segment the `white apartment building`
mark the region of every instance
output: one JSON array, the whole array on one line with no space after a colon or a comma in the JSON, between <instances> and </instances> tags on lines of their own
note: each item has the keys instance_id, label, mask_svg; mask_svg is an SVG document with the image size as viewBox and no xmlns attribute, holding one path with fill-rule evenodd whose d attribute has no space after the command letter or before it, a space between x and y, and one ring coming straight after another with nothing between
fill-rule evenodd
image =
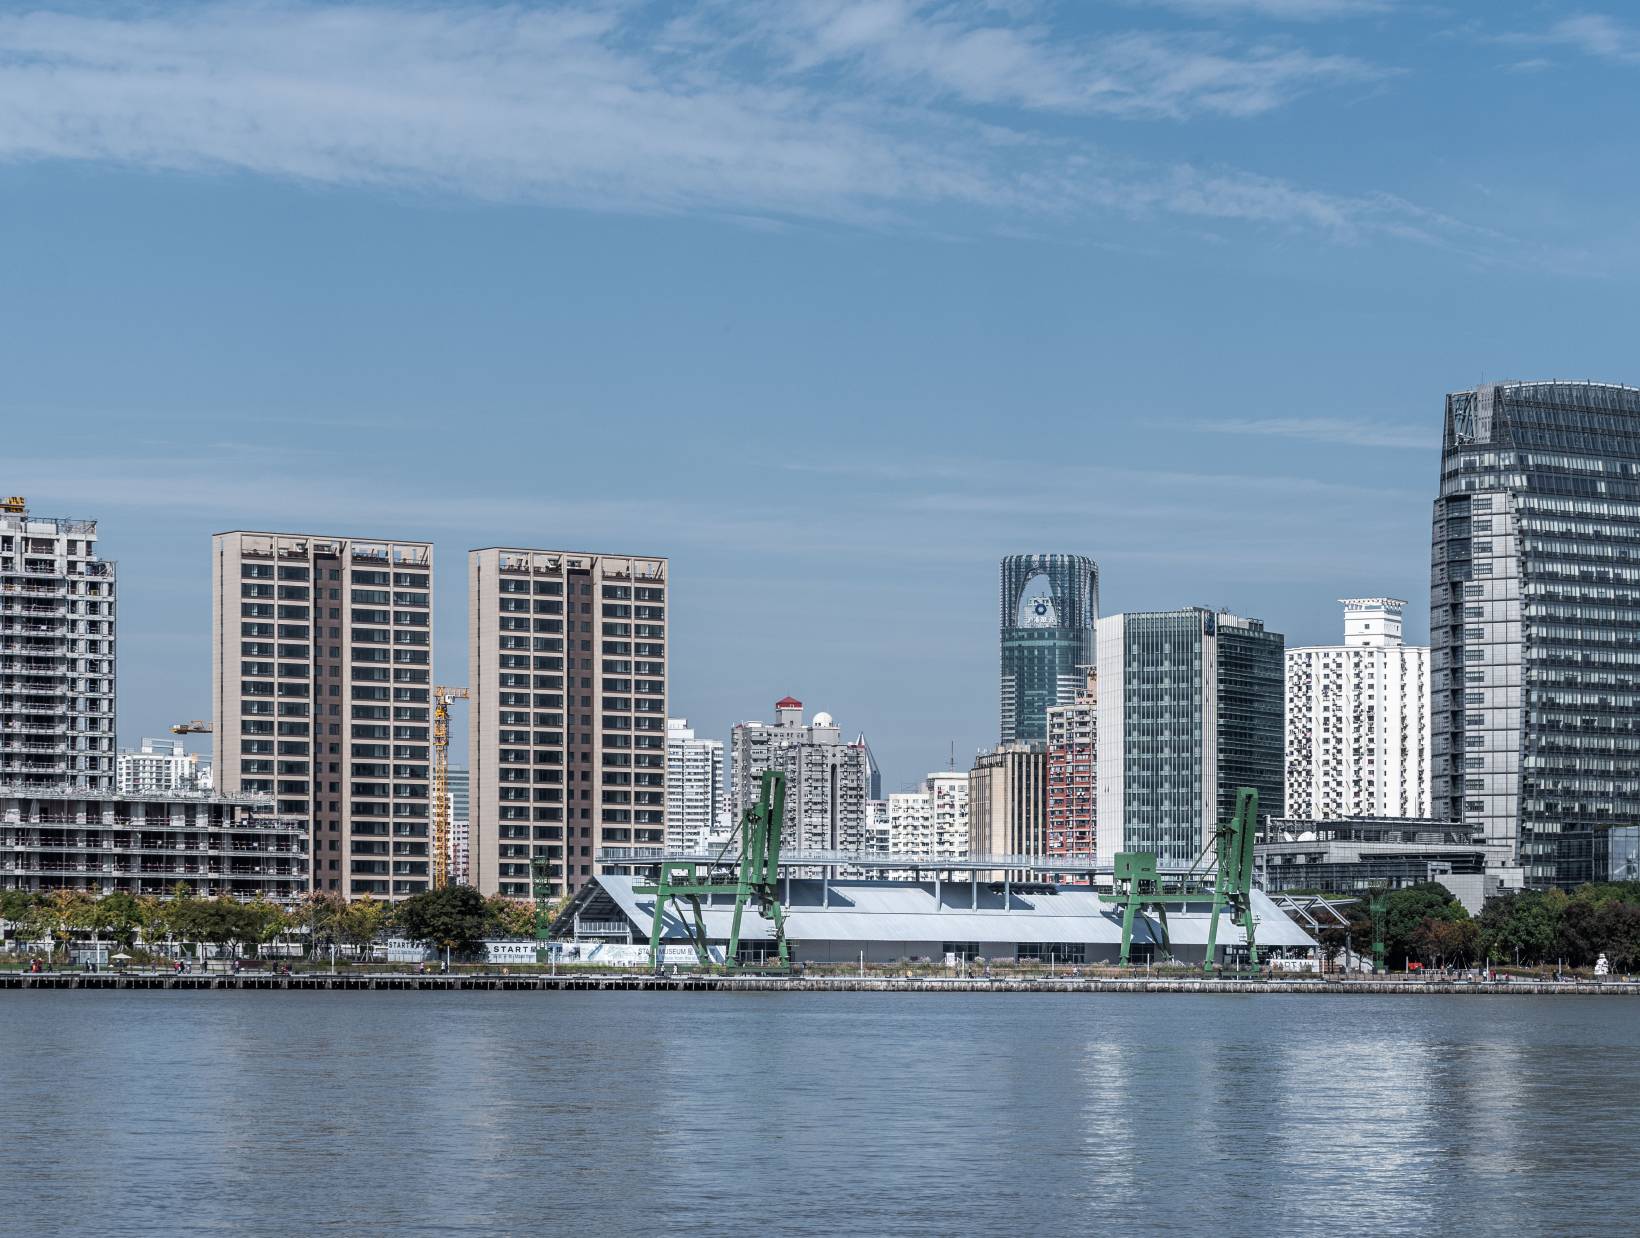
<instances>
[{"instance_id":1,"label":"white apartment building","mask_svg":"<svg viewBox=\"0 0 1640 1238\"><path fill-rule=\"evenodd\" d=\"M762 773L770 768L784 771L787 777L782 846L806 850L862 850L866 845L872 768L863 738L849 744L842 741L839 727L828 713L816 713L811 724L804 724L802 702L788 696L775 704L776 723L744 722L734 726L731 741L737 814L757 801Z\"/></svg>"},{"instance_id":2,"label":"white apartment building","mask_svg":"<svg viewBox=\"0 0 1640 1238\"><path fill-rule=\"evenodd\" d=\"M930 794L925 790L891 793L886 800L887 808L889 841L888 850L890 854L931 854L933 845L933 809Z\"/></svg>"},{"instance_id":3,"label":"white apartment building","mask_svg":"<svg viewBox=\"0 0 1640 1238\"><path fill-rule=\"evenodd\" d=\"M891 853L891 826L889 801L885 799L870 799L867 804L866 851L873 855L886 855Z\"/></svg>"},{"instance_id":4,"label":"white apartment building","mask_svg":"<svg viewBox=\"0 0 1640 1238\"><path fill-rule=\"evenodd\" d=\"M966 858L969 853L969 774L948 770L929 773L918 791L893 793L888 797L889 853L897 855L932 856L955 859Z\"/></svg>"},{"instance_id":5,"label":"white apartment building","mask_svg":"<svg viewBox=\"0 0 1640 1238\"><path fill-rule=\"evenodd\" d=\"M115 564L98 558L96 521L32 516L21 497L0 500L0 786L40 794L111 793L115 782Z\"/></svg>"},{"instance_id":6,"label":"white apartment building","mask_svg":"<svg viewBox=\"0 0 1640 1238\"><path fill-rule=\"evenodd\" d=\"M969 855L970 829L970 778L967 772L952 770L930 772L925 783L931 806L931 855L962 860Z\"/></svg>"},{"instance_id":7,"label":"white apartment building","mask_svg":"<svg viewBox=\"0 0 1640 1238\"><path fill-rule=\"evenodd\" d=\"M202 764L198 755L189 753L182 741L144 737L138 750L122 750L117 757L117 789L121 795L133 795L208 790L210 786L209 762Z\"/></svg>"},{"instance_id":8,"label":"white apartment building","mask_svg":"<svg viewBox=\"0 0 1640 1238\"><path fill-rule=\"evenodd\" d=\"M1403 600L1382 597L1340 599L1344 612L1344 643L1339 645L1286 650L1286 813L1288 818L1326 820L1358 816L1424 818L1431 816L1431 726L1429 648L1404 645L1402 635Z\"/></svg>"},{"instance_id":9,"label":"white apartment building","mask_svg":"<svg viewBox=\"0 0 1640 1238\"><path fill-rule=\"evenodd\" d=\"M672 850L695 851L705 848L713 834L722 797L724 781L724 746L720 740L698 738L686 719L667 719L666 846Z\"/></svg>"}]
</instances>

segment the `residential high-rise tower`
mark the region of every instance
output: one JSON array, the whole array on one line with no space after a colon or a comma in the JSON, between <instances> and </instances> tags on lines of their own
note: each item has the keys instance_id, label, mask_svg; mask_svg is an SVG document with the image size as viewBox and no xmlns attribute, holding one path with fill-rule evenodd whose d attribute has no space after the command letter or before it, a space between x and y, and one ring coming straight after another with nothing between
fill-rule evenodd
<instances>
[{"instance_id":1,"label":"residential high-rise tower","mask_svg":"<svg viewBox=\"0 0 1640 1238\"><path fill-rule=\"evenodd\" d=\"M350 897L401 898L430 889L430 715L433 547L428 542L234 530L213 537L213 768L221 793L273 796L277 813L311 822L313 888Z\"/></svg>"},{"instance_id":2,"label":"residential high-rise tower","mask_svg":"<svg viewBox=\"0 0 1640 1238\"><path fill-rule=\"evenodd\" d=\"M672 850L694 851L704 848L715 827L724 789L724 746L722 741L697 737L685 719L667 719L666 846Z\"/></svg>"},{"instance_id":3,"label":"residential high-rise tower","mask_svg":"<svg viewBox=\"0 0 1640 1238\"><path fill-rule=\"evenodd\" d=\"M1286 650L1286 751L1285 812L1288 817L1317 820L1357 816L1427 818L1430 811L1429 649L1403 644L1401 618L1406 602L1389 598L1340 599L1344 609L1344 644Z\"/></svg>"},{"instance_id":4,"label":"residential high-rise tower","mask_svg":"<svg viewBox=\"0 0 1640 1238\"><path fill-rule=\"evenodd\" d=\"M532 861L542 860L547 887L556 894L572 893L592 878L600 849L661 846L666 842L668 565L666 558L487 547L469 555L469 708L473 884L484 893L526 898L532 895Z\"/></svg>"},{"instance_id":5,"label":"residential high-rise tower","mask_svg":"<svg viewBox=\"0 0 1640 1238\"><path fill-rule=\"evenodd\" d=\"M772 768L786 773L784 846L807 850L822 849L863 850L870 828L872 766L863 737L853 742L842 741L840 729L829 714L818 713L805 725L802 702L788 696L775 704L776 723L744 722L733 727L731 741L737 815L757 801L762 773Z\"/></svg>"},{"instance_id":6,"label":"residential high-rise tower","mask_svg":"<svg viewBox=\"0 0 1640 1238\"><path fill-rule=\"evenodd\" d=\"M1073 703L1053 706L1047 712L1047 854L1086 856L1093 853L1096 817L1096 803L1094 769L1097 730L1095 681L1091 676L1087 687Z\"/></svg>"}]
</instances>

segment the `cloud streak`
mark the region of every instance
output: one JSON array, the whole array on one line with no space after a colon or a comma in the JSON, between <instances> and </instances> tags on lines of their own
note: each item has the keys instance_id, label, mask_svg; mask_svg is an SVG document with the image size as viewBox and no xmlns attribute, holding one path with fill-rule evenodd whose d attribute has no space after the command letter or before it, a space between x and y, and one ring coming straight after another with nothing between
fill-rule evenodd
<instances>
[{"instance_id":1,"label":"cloud streak","mask_svg":"<svg viewBox=\"0 0 1640 1238\"><path fill-rule=\"evenodd\" d=\"M1115 214L1214 220L1311 232L1338 241L1382 236L1460 248L1467 230L1393 197L1327 193L1233 168L1130 160L1067 132L1063 119L1100 116L1157 122L1207 115L1254 118L1315 89L1378 79L1384 71L1349 57L1315 55L1290 43L1244 43L1219 34L1132 32L1079 39L990 3L859 0L708 5L679 20L640 0L554 5L207 3L173 9L45 10L0 17L0 161L81 160L176 172L236 171L326 186L369 187L605 211L714 213L728 218L892 226L939 211L965 211L987 225L1068 225Z\"/></svg>"},{"instance_id":2,"label":"cloud streak","mask_svg":"<svg viewBox=\"0 0 1640 1238\"><path fill-rule=\"evenodd\" d=\"M1169 9L1201 17L1235 18L1256 17L1274 20L1308 22L1386 14L1395 7L1395 0L1149 0L1150 6ZM1133 0L1142 5L1146 0Z\"/></svg>"},{"instance_id":3,"label":"cloud streak","mask_svg":"<svg viewBox=\"0 0 1640 1238\"><path fill-rule=\"evenodd\" d=\"M1245 436L1282 438L1323 444L1432 451L1438 446L1438 432L1418 426L1379 423L1366 419L1356 420L1321 418L1255 418L1206 420L1190 423L1190 428L1201 432Z\"/></svg>"}]
</instances>

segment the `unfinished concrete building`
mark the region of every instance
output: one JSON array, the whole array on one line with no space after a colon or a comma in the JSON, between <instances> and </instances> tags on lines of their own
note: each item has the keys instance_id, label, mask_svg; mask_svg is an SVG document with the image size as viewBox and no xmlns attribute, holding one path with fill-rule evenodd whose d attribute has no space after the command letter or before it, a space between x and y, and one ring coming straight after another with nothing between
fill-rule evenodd
<instances>
[{"instance_id":1,"label":"unfinished concrete building","mask_svg":"<svg viewBox=\"0 0 1640 1238\"><path fill-rule=\"evenodd\" d=\"M98 557L96 521L31 515L21 497L0 500L0 785L23 793L110 793L115 787L115 564Z\"/></svg>"}]
</instances>

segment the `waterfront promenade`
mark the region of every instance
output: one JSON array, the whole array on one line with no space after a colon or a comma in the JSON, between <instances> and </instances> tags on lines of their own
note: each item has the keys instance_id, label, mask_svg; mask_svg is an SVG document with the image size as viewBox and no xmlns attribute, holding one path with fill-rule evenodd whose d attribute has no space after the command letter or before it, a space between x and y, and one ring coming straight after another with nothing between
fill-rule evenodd
<instances>
[{"instance_id":1,"label":"waterfront promenade","mask_svg":"<svg viewBox=\"0 0 1640 1238\"><path fill-rule=\"evenodd\" d=\"M867 975L748 975L581 972L511 974L497 971L432 974L382 972L298 973L290 975L256 972L199 974L164 971L95 972L0 972L0 990L98 990L362 992L383 991L450 992L837 992L1171 994L1365 995L1640 996L1640 981L1496 981L1363 979L1215 979L1180 977L1058 977L1030 976L967 977Z\"/></svg>"}]
</instances>

